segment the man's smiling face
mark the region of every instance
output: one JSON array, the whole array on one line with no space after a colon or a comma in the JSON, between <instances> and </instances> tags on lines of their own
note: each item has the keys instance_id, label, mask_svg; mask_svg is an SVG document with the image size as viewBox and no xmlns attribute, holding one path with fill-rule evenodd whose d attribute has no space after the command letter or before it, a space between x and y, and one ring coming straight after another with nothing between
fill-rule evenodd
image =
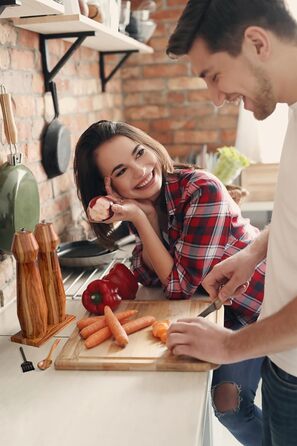
<instances>
[{"instance_id":1,"label":"man's smiling face","mask_svg":"<svg viewBox=\"0 0 297 446\"><path fill-rule=\"evenodd\" d=\"M242 99L246 110L252 111L256 119L261 120L265 119L274 111L277 102L275 98L271 81L262 64L251 60L253 59L243 52L234 57L225 52L221 52L211 53L206 44L201 38L197 38L188 54L194 72L205 80L211 96L212 100L216 106L221 106L226 101L235 102Z\"/></svg>"}]
</instances>

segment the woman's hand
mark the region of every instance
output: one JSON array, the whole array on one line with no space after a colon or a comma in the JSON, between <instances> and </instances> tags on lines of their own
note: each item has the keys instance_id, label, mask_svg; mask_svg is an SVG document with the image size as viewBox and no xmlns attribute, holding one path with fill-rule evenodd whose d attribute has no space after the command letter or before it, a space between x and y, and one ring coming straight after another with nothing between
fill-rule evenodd
<instances>
[{"instance_id":1,"label":"woman's hand","mask_svg":"<svg viewBox=\"0 0 297 446\"><path fill-rule=\"evenodd\" d=\"M111 181L110 177L105 177L105 185L106 191L108 195L114 198L114 202L125 207L125 209L118 208L118 210L111 209L118 214L117 219L120 215L131 218L124 220L134 222L130 219L135 217L136 213L136 209L130 206L128 207L126 206L127 204L131 205L133 204L143 211L143 212L151 223L157 221L157 213L153 204L150 200L141 200L125 199L121 196L113 189L111 185ZM108 220L107 223L111 223L111 220Z\"/></svg>"}]
</instances>

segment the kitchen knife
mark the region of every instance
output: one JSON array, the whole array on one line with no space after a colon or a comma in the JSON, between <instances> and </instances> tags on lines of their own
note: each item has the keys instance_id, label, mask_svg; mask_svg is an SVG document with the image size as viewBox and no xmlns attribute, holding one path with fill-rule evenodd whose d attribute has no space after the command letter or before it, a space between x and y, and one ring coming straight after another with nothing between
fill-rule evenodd
<instances>
[{"instance_id":1,"label":"kitchen knife","mask_svg":"<svg viewBox=\"0 0 297 446\"><path fill-rule=\"evenodd\" d=\"M214 311L219 310L223 304L221 300L217 298L217 299L204 310L199 314L198 313L197 317L205 317L207 316Z\"/></svg>"}]
</instances>

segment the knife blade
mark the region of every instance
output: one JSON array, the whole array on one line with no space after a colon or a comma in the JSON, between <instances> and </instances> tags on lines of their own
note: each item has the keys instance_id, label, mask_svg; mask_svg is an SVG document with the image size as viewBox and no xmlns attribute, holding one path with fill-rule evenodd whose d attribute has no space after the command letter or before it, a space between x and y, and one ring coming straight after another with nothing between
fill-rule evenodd
<instances>
[{"instance_id":1,"label":"knife blade","mask_svg":"<svg viewBox=\"0 0 297 446\"><path fill-rule=\"evenodd\" d=\"M217 299L212 303L204 310L199 314L198 313L197 317L205 317L207 316L214 311L219 310L223 304L221 300L217 298Z\"/></svg>"}]
</instances>

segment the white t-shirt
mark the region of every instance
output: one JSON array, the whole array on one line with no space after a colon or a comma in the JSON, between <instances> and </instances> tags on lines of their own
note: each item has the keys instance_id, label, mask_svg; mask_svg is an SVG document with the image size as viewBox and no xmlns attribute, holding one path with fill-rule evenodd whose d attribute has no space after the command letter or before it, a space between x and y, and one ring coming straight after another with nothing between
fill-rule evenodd
<instances>
[{"instance_id":1,"label":"white t-shirt","mask_svg":"<svg viewBox=\"0 0 297 446\"><path fill-rule=\"evenodd\" d=\"M265 295L261 313L261 318L265 318L278 311L297 296L297 102L289 107L289 122L282 152L277 186L269 237L266 274L265 283ZM287 351L269 355L270 359L278 366L292 375L297 376L297 347ZM279 327L275 327L276 331Z\"/></svg>"}]
</instances>

